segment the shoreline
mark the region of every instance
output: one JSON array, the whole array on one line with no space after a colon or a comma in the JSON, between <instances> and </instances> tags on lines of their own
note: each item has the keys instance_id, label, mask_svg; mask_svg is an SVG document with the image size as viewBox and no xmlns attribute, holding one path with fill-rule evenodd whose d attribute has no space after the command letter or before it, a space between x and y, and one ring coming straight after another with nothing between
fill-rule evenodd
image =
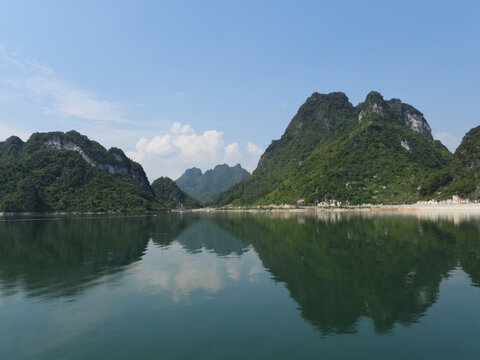
<instances>
[{"instance_id":1,"label":"shoreline","mask_svg":"<svg viewBox=\"0 0 480 360\"><path fill-rule=\"evenodd\" d=\"M480 213L480 203L470 203L468 204L413 204L391 205L369 205L347 206L282 206L274 205L254 207L206 208L182 210L189 212L249 212L253 213L260 212L340 212L405 212L428 211L440 211L455 212L459 211L474 212Z\"/></svg>"},{"instance_id":2,"label":"shoreline","mask_svg":"<svg viewBox=\"0 0 480 360\"><path fill-rule=\"evenodd\" d=\"M0 212L0 217L28 217L33 216L46 217L53 216L51 217L72 216L119 216L140 216L153 215L164 212L170 212L170 210L166 210L164 211L156 211L134 212L116 212L112 211L100 212L81 212L77 211L67 212Z\"/></svg>"},{"instance_id":3,"label":"shoreline","mask_svg":"<svg viewBox=\"0 0 480 360\"><path fill-rule=\"evenodd\" d=\"M337 212L391 212L395 213L422 212L469 212L480 213L480 203L465 203L463 204L416 204L386 205L382 204L376 205L340 206L304 206L282 205L272 205L252 207L233 207L213 208L209 207L196 209L176 209L161 211L154 211L123 213L119 212L0 212L0 217L57 216L103 216L107 215L112 216L145 216L171 212L176 213L190 212L195 213L212 213L216 212L249 213L271 212L280 213L314 213Z\"/></svg>"}]
</instances>

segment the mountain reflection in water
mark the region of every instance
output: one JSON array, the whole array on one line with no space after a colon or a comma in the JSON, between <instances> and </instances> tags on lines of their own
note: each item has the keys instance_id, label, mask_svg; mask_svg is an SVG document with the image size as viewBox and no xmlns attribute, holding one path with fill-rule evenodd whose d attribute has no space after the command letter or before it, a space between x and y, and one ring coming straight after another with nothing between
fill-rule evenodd
<instances>
[{"instance_id":1,"label":"mountain reflection in water","mask_svg":"<svg viewBox=\"0 0 480 360\"><path fill-rule=\"evenodd\" d=\"M28 297L44 299L60 297L73 297L103 283L120 281L124 270L143 259L149 242L168 251L170 244L176 243L193 256L204 251L210 252L220 257L234 256L240 258L251 248L257 253L264 267L276 282L284 283L297 304L302 316L324 335L356 332L359 319L363 317L371 318L377 333L387 333L397 324L408 325L416 323L437 300L441 281L458 265L469 275L473 286L480 286L480 221L474 216L450 218L446 216L402 216L383 214L335 214L312 215L194 214L185 214L163 214L153 217L77 218L53 218L34 221L23 219L12 221L0 221L0 297L7 297L22 292Z\"/></svg>"},{"instance_id":2,"label":"mountain reflection in water","mask_svg":"<svg viewBox=\"0 0 480 360\"><path fill-rule=\"evenodd\" d=\"M437 299L440 282L459 264L472 279L472 286L480 285L480 223L474 220L456 223L448 220L426 220L412 216L368 216L357 214L328 214L321 217L301 217L276 219L260 216L215 217L216 223L231 234L252 245L266 267L277 281L285 283L293 298L298 304L304 318L316 326L322 334L355 332L358 319L363 316L371 318L378 333L389 332L396 322L406 325L416 322Z\"/></svg>"}]
</instances>

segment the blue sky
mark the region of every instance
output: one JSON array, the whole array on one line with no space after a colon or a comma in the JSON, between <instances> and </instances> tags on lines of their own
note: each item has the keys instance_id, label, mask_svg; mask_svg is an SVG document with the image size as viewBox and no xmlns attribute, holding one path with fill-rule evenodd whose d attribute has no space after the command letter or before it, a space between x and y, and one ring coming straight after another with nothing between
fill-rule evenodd
<instances>
[{"instance_id":1,"label":"blue sky","mask_svg":"<svg viewBox=\"0 0 480 360\"><path fill-rule=\"evenodd\" d=\"M250 170L254 169L261 153L273 139L279 138L298 108L312 92L344 91L354 105L363 100L370 90L378 90L387 98L397 97L421 110L429 122L435 137L454 150L467 130L479 124L478 103L480 96L480 2L476 1L210 1L0 1L0 141L15 133L25 139L33 132L76 129L107 147L118 146L144 166L151 181L162 174L177 178L188 167L197 166L205 170L223 162L233 164L239 162Z\"/></svg>"}]
</instances>

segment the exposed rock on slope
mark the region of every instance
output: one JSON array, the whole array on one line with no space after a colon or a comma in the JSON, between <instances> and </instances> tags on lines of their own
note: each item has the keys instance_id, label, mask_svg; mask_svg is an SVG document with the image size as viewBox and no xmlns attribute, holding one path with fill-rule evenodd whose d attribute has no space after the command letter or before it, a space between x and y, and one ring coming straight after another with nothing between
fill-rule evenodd
<instances>
[{"instance_id":1,"label":"exposed rock on slope","mask_svg":"<svg viewBox=\"0 0 480 360\"><path fill-rule=\"evenodd\" d=\"M263 204L296 203L298 199L305 199L305 204L310 205L325 201L336 200L353 204L368 203L398 203L413 202L433 194L440 187L449 181L449 169L452 159L450 152L438 141L433 140L430 127L420 111L396 98L386 102L378 92L370 92L365 101L354 107L345 94L337 92L328 94L313 93L300 108L279 140L274 140L262 156L258 166L251 177L234 186L219 197L219 204Z\"/></svg>"},{"instance_id":2,"label":"exposed rock on slope","mask_svg":"<svg viewBox=\"0 0 480 360\"><path fill-rule=\"evenodd\" d=\"M99 144L74 131L64 133L59 132L45 133L34 133L26 143L17 137L11 137L0 144L0 211L9 212L45 211L141 211L165 208L165 205L156 199L141 165L128 159L120 149L114 148L107 150Z\"/></svg>"}]
</instances>

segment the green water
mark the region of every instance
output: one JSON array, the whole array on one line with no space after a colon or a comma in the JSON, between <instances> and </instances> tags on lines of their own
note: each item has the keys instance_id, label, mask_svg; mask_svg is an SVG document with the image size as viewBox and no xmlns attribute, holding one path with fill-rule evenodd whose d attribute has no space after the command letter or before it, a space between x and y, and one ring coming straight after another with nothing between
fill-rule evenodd
<instances>
[{"instance_id":1,"label":"green water","mask_svg":"<svg viewBox=\"0 0 480 360\"><path fill-rule=\"evenodd\" d=\"M0 219L0 359L358 359L479 359L480 354L480 218L472 216L410 216L334 214L320 216L243 214L167 214L154 217Z\"/></svg>"}]
</instances>

